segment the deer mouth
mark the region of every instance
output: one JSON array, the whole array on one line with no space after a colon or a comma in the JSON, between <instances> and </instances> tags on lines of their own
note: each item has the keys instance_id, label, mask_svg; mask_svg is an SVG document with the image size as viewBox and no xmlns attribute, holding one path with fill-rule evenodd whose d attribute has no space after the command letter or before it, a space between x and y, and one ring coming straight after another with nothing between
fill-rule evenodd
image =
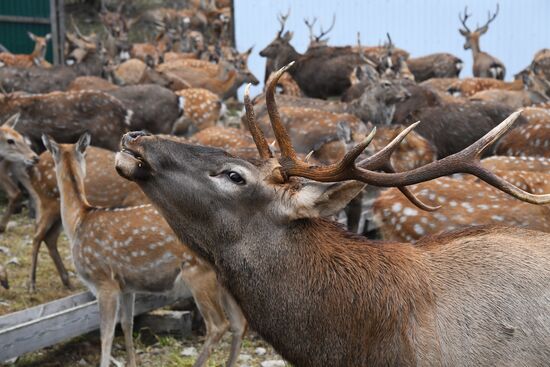
<instances>
[{"instance_id":1,"label":"deer mouth","mask_svg":"<svg viewBox=\"0 0 550 367\"><path fill-rule=\"evenodd\" d=\"M129 145L136 145L136 141L134 141L140 137L125 136L122 140L122 146L120 151L116 153L115 162L115 167L118 173L123 177L130 180L144 179L150 175L150 166L140 152L140 146L130 147Z\"/></svg>"}]
</instances>

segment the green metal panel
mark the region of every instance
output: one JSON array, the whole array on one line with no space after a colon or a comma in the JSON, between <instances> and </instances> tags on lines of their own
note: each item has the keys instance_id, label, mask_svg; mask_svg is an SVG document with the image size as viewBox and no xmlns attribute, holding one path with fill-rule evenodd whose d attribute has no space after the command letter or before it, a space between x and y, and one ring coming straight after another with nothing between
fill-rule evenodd
<instances>
[{"instance_id":1,"label":"green metal panel","mask_svg":"<svg viewBox=\"0 0 550 367\"><path fill-rule=\"evenodd\" d=\"M7 21L0 21L0 42L13 53L18 54L32 53L34 42L28 37L27 32L29 31L39 36L43 36L51 31L51 26L48 24L43 24L23 23ZM29 17L50 19L50 0L0 0L0 15ZM52 45L50 40L47 49L46 58L50 63L53 60Z\"/></svg>"}]
</instances>

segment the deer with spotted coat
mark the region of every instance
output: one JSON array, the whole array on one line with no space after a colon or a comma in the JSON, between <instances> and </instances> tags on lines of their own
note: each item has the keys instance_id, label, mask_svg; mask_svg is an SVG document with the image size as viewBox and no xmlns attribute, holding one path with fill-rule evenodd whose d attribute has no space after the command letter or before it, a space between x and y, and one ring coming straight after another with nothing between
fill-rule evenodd
<instances>
[{"instance_id":1,"label":"deer with spotted coat","mask_svg":"<svg viewBox=\"0 0 550 367\"><path fill-rule=\"evenodd\" d=\"M31 54L12 54L8 52L0 52L0 67L9 66L21 68L29 68L35 66L50 68L51 64L45 60L45 56L47 47L47 43L51 38L51 34L48 34L43 37L37 36L30 32L27 33L30 39L36 43Z\"/></svg>"},{"instance_id":2,"label":"deer with spotted coat","mask_svg":"<svg viewBox=\"0 0 550 367\"><path fill-rule=\"evenodd\" d=\"M101 340L101 367L109 367L115 326L119 309L128 357L128 366L136 367L136 360L132 334L135 292L158 293L176 290L181 279L191 291L206 323L207 333L205 344L194 366L203 366L208 358L214 345L218 343L229 327L233 335L231 351L227 366L234 366L238 357L243 335L246 329L246 321L234 299L220 285L211 266L178 240L166 222L151 205L117 208L94 207L89 204L84 191L85 152L90 142L90 136L85 133L76 144L59 144L45 135L42 140L53 158L60 193L62 222L70 242L72 255L76 270L85 284L96 294L99 303Z\"/></svg>"},{"instance_id":3,"label":"deer with spotted coat","mask_svg":"<svg viewBox=\"0 0 550 367\"><path fill-rule=\"evenodd\" d=\"M375 170L387 165L393 150L412 127L406 129L386 147L356 165L355 160L374 137L372 133L337 162L327 166L313 166L298 158L279 116L274 97L275 86L285 67L270 80L266 96L273 129L281 151L281 158L275 158L254 119L251 102L245 100L249 126L262 160L251 163L218 149L184 144L138 131L125 134L116 164L119 173L137 183L160 211L179 237L214 267L221 282L238 302L251 326L294 366L424 366L517 365L544 366L550 358L550 306L548 299L550 235L542 232L496 227L481 227L434 236L415 246L408 243L370 241L347 232L325 217L338 213L366 184L403 187L459 172L474 174L491 185L522 200L539 204L550 203L550 195L536 195L525 192L480 166L479 154L511 126L519 113L512 115L472 145L451 156L410 171L386 174Z\"/></svg>"}]
</instances>

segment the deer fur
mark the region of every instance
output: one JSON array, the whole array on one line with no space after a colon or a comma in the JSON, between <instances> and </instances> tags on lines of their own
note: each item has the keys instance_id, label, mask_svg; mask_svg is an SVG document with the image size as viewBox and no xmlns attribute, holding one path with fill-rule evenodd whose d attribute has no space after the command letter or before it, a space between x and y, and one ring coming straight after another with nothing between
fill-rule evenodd
<instances>
[{"instance_id":1,"label":"deer fur","mask_svg":"<svg viewBox=\"0 0 550 367\"><path fill-rule=\"evenodd\" d=\"M97 296L100 310L101 350L101 367L109 367L115 326L119 311L128 357L128 366L136 367L136 360L132 335L135 292L158 293L172 290L177 292L178 281L183 280L195 298L199 309L206 320L207 336L205 344L194 366L203 366L211 353L212 348L229 328L233 334L231 353L227 365L234 366L237 360L243 335L246 329L246 321L235 301L218 283L212 268L191 250L178 241L168 225L151 205L121 208L94 207L89 204L84 193L85 151L90 142L90 136L86 134L75 145L59 145L50 138L44 136L44 144L53 157L60 194L62 223L69 238L76 270L84 282Z\"/></svg>"},{"instance_id":2,"label":"deer fur","mask_svg":"<svg viewBox=\"0 0 550 367\"><path fill-rule=\"evenodd\" d=\"M0 120L19 112L20 120L16 127L20 133L30 138L37 152L43 151L40 135L44 133L50 134L62 142L75 142L81 134L87 131L91 133L93 145L116 151L119 144L119 140L123 133L128 130L133 112L125 107L119 100L103 92L86 90L79 92L55 92L31 95L22 94L0 95Z\"/></svg>"}]
</instances>

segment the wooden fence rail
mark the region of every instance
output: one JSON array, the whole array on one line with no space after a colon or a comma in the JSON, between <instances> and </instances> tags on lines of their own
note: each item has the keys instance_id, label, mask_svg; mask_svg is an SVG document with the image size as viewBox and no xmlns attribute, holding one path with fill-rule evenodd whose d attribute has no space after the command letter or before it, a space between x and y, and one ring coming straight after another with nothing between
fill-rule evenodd
<instances>
[{"instance_id":1,"label":"wooden fence rail","mask_svg":"<svg viewBox=\"0 0 550 367\"><path fill-rule=\"evenodd\" d=\"M84 292L0 317L0 362L8 360L26 353L38 350L98 329L99 325L99 311L97 302L91 292ZM179 293L177 297L170 295L152 295L136 294L135 315L143 313L172 304L179 300L191 297L191 293L187 290Z\"/></svg>"}]
</instances>

